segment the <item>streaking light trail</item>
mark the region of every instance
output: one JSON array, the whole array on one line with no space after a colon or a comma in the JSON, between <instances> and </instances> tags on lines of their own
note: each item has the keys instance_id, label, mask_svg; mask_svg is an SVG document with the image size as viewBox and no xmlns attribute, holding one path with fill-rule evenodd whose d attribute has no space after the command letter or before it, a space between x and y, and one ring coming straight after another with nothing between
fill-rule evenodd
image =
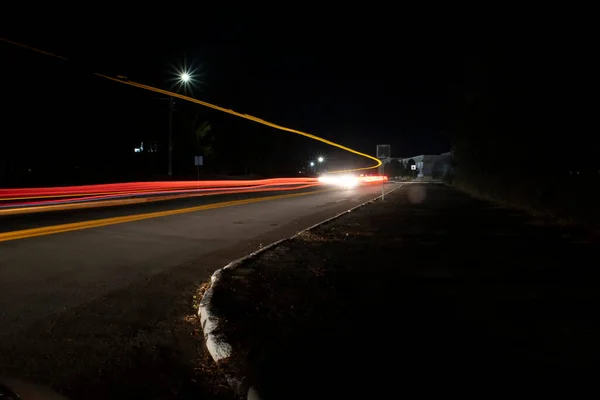
<instances>
[{"instance_id":1,"label":"streaking light trail","mask_svg":"<svg viewBox=\"0 0 600 400\"><path fill-rule=\"evenodd\" d=\"M17 214L35 212L134 204L203 196L244 193L265 192L278 192L304 189L320 185L316 178L273 178L275 179L252 180L191 181L165 182L140 182L44 188L0 189L0 215Z\"/></svg>"},{"instance_id":2,"label":"streaking light trail","mask_svg":"<svg viewBox=\"0 0 600 400\"><path fill-rule=\"evenodd\" d=\"M180 199L203 196L264 192L280 192L306 189L323 185L350 188L363 184L375 183L387 180L386 176L363 176L339 175L323 176L319 178L280 178L257 180L188 181L168 182L140 182L43 188L0 189L0 216L54 211L127 205Z\"/></svg>"},{"instance_id":3,"label":"streaking light trail","mask_svg":"<svg viewBox=\"0 0 600 400\"><path fill-rule=\"evenodd\" d=\"M97 73L95 75L116 82L161 94L193 103L280 130L300 135L375 161L374 165L361 168L330 172L330 174L345 174L334 177L329 175L320 179L312 178L282 178L259 180L187 181L167 182L141 182L44 188L0 189L0 215L29 213L56 210L114 206L177 199L188 197L241 193L284 191L304 189L323 184L351 188L359 184L387 181L387 177L358 177L348 174L348 172L377 168L383 163L377 158L315 135L283 126L246 114L241 113L187 96L132 81L122 76L113 77ZM67 61L67 58L29 46L18 43L4 38L0 38L4 42L52 57ZM192 78L188 73L180 76L183 82Z\"/></svg>"},{"instance_id":4,"label":"streaking light trail","mask_svg":"<svg viewBox=\"0 0 600 400\"><path fill-rule=\"evenodd\" d=\"M113 77L97 73L93 73L97 76L116 82L177 98L209 108L245 119L267 126L280 130L285 131L307 137L363 157L367 158L377 163L368 167L329 172L332 173L345 173L353 171L373 169L379 167L383 163L378 159L369 155L312 134L279 125L247 114L243 114L226 108L173 92L146 85L132 81L124 77ZM67 58L12 41L5 38L0 38L4 42L30 50L49 56L58 58L64 60L68 60Z\"/></svg>"},{"instance_id":5,"label":"streaking light trail","mask_svg":"<svg viewBox=\"0 0 600 400\"><path fill-rule=\"evenodd\" d=\"M247 187L265 185L295 185L303 183L317 183L317 178L271 178L273 179L251 180L231 180L197 181L172 181L138 182L107 184L38 188L0 189L0 201L7 200L36 199L46 197L58 197L83 196L136 193L140 194L144 192L172 190L186 190L216 188Z\"/></svg>"},{"instance_id":6,"label":"streaking light trail","mask_svg":"<svg viewBox=\"0 0 600 400\"><path fill-rule=\"evenodd\" d=\"M0 215L10 215L36 213L41 212L96 208L138 204L205 196L248 193L271 192L277 192L299 190L319 186L319 183L309 183L290 186L276 186L264 185L224 189L200 189L185 191L174 191L158 192L134 194L84 197L71 198L60 200L47 200L34 202L20 203L10 203L0 204Z\"/></svg>"}]
</instances>

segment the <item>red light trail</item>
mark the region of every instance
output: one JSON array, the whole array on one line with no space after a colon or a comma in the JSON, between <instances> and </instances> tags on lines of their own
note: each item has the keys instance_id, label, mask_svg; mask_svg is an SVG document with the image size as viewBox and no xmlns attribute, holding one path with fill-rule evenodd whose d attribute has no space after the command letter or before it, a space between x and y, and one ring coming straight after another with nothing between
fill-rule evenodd
<instances>
[{"instance_id":1,"label":"red light trail","mask_svg":"<svg viewBox=\"0 0 600 400\"><path fill-rule=\"evenodd\" d=\"M264 192L275 192L299 190L317 186L326 185L315 178L272 178L274 179L250 180L187 181L141 182L58 187L34 188L0 189L0 215L9 215L39 212L125 205L171 200L204 196ZM378 183L388 178L384 176L362 176L356 178L360 184Z\"/></svg>"}]
</instances>

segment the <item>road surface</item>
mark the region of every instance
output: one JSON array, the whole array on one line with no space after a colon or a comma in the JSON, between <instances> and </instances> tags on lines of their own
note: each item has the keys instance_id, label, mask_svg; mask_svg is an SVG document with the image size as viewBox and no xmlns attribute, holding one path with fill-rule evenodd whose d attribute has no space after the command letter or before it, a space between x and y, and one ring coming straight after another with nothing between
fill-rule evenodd
<instances>
[{"instance_id":1,"label":"road surface","mask_svg":"<svg viewBox=\"0 0 600 400\"><path fill-rule=\"evenodd\" d=\"M74 230L55 233L45 230L40 236L25 234L14 240L0 240L0 373L23 377L56 387L68 395L95 398L93 394L120 397L106 387L106 377L97 376L99 372L110 370L109 376L115 387L124 387L118 372L131 370L131 354L141 347L168 348L170 353L185 358L185 351L179 339L171 337L177 330L169 328L172 321L181 321L191 310L191 299L199 284L207 280L213 271L246 254L377 196L382 192L379 184L350 189L319 188L314 191L281 195L269 200L256 200L265 194L229 198L188 200L184 203L169 203L123 208L100 209L4 217L0 219L0 238L16 231L29 232L67 224L75 224ZM116 222L106 226L89 225L89 221L97 221L112 217ZM156 356L145 348L143 357L151 358L143 366L154 365ZM136 386L147 386L153 374L146 374ZM123 222L119 219L127 215L142 217L132 222ZM237 205L209 208L210 201ZM89 389L95 384L104 386L105 392ZM135 386L135 378L130 376L128 386ZM385 190L392 190L397 184L388 183ZM182 208L187 212L168 214Z\"/></svg>"}]
</instances>

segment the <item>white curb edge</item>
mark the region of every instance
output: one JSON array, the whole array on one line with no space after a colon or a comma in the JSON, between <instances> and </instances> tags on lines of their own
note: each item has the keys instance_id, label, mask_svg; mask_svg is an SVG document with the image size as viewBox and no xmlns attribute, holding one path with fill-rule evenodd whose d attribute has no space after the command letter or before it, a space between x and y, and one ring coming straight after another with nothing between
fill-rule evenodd
<instances>
[{"instance_id":1,"label":"white curb edge","mask_svg":"<svg viewBox=\"0 0 600 400\"><path fill-rule=\"evenodd\" d=\"M211 310L212 307L211 302L215 286L219 283L223 270L237 267L245 261L288 240L293 239L302 234L351 212L368 204L380 199L382 195L376 197L340 213L299 231L291 237L278 240L251 253L235 260L223 267L217 270L212 274L210 287L205 292L199 304L198 311L207 349L213 360L217 363L221 360L231 357L232 349L231 345L225 341L217 337L214 333L219 323L219 319ZM253 386L245 388L244 385L245 378L239 378L226 376L227 380L237 394L249 400L262 400ZM385 195L393 192L403 186L404 182L396 187L386 192ZM246 392L245 397L243 392Z\"/></svg>"}]
</instances>

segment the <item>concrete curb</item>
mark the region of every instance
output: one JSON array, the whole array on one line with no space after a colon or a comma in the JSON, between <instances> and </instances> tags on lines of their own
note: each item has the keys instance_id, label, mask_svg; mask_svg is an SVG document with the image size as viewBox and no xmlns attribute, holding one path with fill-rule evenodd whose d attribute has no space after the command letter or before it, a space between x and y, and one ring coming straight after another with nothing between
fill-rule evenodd
<instances>
[{"instance_id":1,"label":"concrete curb","mask_svg":"<svg viewBox=\"0 0 600 400\"><path fill-rule=\"evenodd\" d=\"M220 361L231 357L232 353L232 348L230 344L216 336L214 332L217 328L219 323L219 317L213 312L211 302L215 289L219 284L223 270L237 267L247 260L255 257L261 253L277 246L304 233L338 218L375 201L383 196L379 196L360 204L325 220L299 231L291 237L282 239L263 247L258 250L231 262L224 267L215 271L211 277L211 285L204 294L201 300L198 308L198 312L207 348L211 356L216 363ZM245 377L240 378L231 376L226 376L228 382L240 398L244 398L248 400L262 400L255 388L248 383ZM402 182L400 185L384 193L385 196L391 193L403 186Z\"/></svg>"}]
</instances>

